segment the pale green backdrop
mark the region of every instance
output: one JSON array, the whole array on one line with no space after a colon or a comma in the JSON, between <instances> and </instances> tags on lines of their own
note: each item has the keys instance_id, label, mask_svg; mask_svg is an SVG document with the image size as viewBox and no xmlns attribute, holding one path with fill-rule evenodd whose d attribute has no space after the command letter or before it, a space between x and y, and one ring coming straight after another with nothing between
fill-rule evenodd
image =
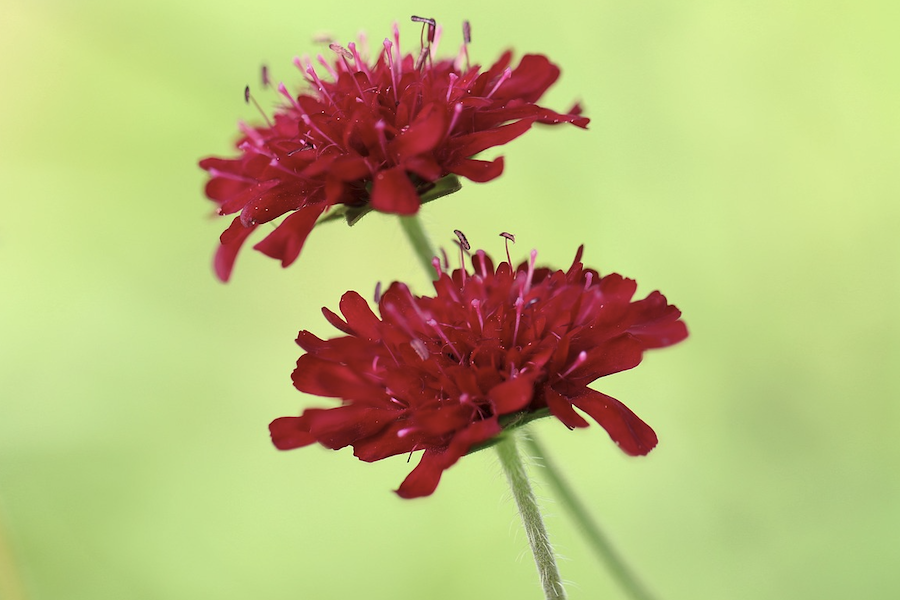
<instances>
[{"instance_id":1,"label":"pale green backdrop","mask_svg":"<svg viewBox=\"0 0 900 600\"><path fill-rule=\"evenodd\" d=\"M900 283L900 70L897 2L556 1L547 3L455 2L153 2L5 0L0 19L0 590L4 600L201 599L463 599L540 598L536 575L503 479L490 452L468 457L448 472L433 498L404 502L391 493L411 467L403 457L370 465L318 447L281 454L269 445L267 423L317 401L300 396L290 384L298 328L332 334L319 311L351 287L369 295L377 281L408 280L421 292L428 286L392 219L375 214L351 230L339 224L315 231L299 262L287 271L255 252L242 255L230 285L215 282L209 259L224 222L211 218L196 159L228 150L238 118L256 119L241 95L265 61L276 79L296 82L292 56L316 50L311 37L325 31L347 41L363 28L377 44L397 18L409 43L419 38L410 14L432 15L447 25L446 51L455 51L463 18L473 21L473 59L489 63L502 48L547 53L564 71L546 103L561 110L579 98L593 120L588 132L571 127L536 130L507 147L505 176L425 207L428 230L444 245L457 227L477 246L501 253L500 230L516 233L518 258L537 246L542 262L566 267L582 241L589 265L638 278L643 293L659 288L684 311L692 336L685 344L649 355L642 367L596 384L624 401L656 428L662 443L647 459L626 459L598 427L571 433L550 419L535 428L616 543L662 600L900 598L900 450ZM548 522L573 599L624 598L543 486Z\"/></svg>"}]
</instances>

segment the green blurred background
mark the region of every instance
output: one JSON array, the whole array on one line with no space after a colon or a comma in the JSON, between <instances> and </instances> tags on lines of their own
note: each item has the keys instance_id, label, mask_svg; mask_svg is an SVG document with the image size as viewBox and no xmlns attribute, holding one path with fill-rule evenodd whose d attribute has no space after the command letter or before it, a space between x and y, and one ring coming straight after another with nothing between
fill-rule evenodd
<instances>
[{"instance_id":1,"label":"green blurred background","mask_svg":"<svg viewBox=\"0 0 900 600\"><path fill-rule=\"evenodd\" d=\"M369 296L377 281L404 279L421 292L429 288L394 219L374 214L353 229L334 224L315 231L298 263L286 271L255 251L242 254L230 285L215 282L209 260L225 221L211 218L197 159L228 152L238 119L257 119L241 95L265 61L276 80L299 81L290 58L318 50L311 38L326 31L347 42L364 28L376 45L399 19L408 50L419 40L410 14L434 16L446 26L444 52L456 52L462 19L473 21L473 59L489 64L503 48L547 53L564 71L545 104L563 110L579 98L593 120L587 133L571 127L537 129L508 146L505 176L425 207L422 218L436 240L447 245L457 227L476 245L501 253L500 230L517 234L519 259L536 246L544 263L565 267L582 241L589 265L637 278L644 294L658 287L683 310L693 336L681 346L650 354L640 368L599 381L596 387L623 400L658 431L661 445L646 459L626 459L599 427L573 432L548 419L534 428L619 547L662 600L900 598L900 449L900 283L900 111L900 9L896 2L663 2L443 3L153 2L5 0L0 23L0 197L0 594L5 599L540 598L536 575L509 493L490 452L467 457L447 473L434 497L404 502L391 493L411 467L403 457L370 465L319 447L281 454L269 445L267 422L317 402L296 392L290 384L298 328L332 334L319 311L351 287ZM573 599L624 598L543 485L549 525Z\"/></svg>"}]
</instances>

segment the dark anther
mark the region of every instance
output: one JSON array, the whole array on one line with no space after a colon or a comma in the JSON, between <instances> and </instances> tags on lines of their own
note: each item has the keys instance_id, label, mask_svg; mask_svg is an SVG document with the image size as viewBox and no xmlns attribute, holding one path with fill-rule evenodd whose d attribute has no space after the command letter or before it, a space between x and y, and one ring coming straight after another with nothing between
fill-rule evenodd
<instances>
[{"instance_id":1,"label":"dark anther","mask_svg":"<svg viewBox=\"0 0 900 600\"><path fill-rule=\"evenodd\" d=\"M459 230L454 230L454 234L456 235L459 240L460 246L466 251L470 251L471 247L465 235Z\"/></svg>"},{"instance_id":2,"label":"dark anther","mask_svg":"<svg viewBox=\"0 0 900 600\"><path fill-rule=\"evenodd\" d=\"M467 20L463 22L463 34L464 42L467 44L471 43L471 29L470 22Z\"/></svg>"},{"instance_id":3,"label":"dark anther","mask_svg":"<svg viewBox=\"0 0 900 600\"><path fill-rule=\"evenodd\" d=\"M329 43L329 48L336 53L341 55L345 59L349 60L353 59L353 55L346 49L338 43Z\"/></svg>"},{"instance_id":4,"label":"dark anther","mask_svg":"<svg viewBox=\"0 0 900 600\"><path fill-rule=\"evenodd\" d=\"M250 89L248 84L245 88L244 93L245 103L249 104L250 100Z\"/></svg>"},{"instance_id":5,"label":"dark anther","mask_svg":"<svg viewBox=\"0 0 900 600\"><path fill-rule=\"evenodd\" d=\"M263 87L267 87L270 85L270 81L268 69L267 65L262 65L261 70L261 79Z\"/></svg>"},{"instance_id":6,"label":"dark anther","mask_svg":"<svg viewBox=\"0 0 900 600\"><path fill-rule=\"evenodd\" d=\"M417 22L427 24L428 28L428 32L427 39L429 44L434 42L435 33L436 29L436 23L435 19L416 16L412 16L411 19L412 22Z\"/></svg>"}]
</instances>

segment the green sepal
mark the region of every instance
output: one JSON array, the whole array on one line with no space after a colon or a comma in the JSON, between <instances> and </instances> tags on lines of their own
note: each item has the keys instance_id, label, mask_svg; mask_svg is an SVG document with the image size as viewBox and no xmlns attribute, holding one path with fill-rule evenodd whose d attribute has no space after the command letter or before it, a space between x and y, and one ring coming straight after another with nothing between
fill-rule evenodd
<instances>
[{"instance_id":1,"label":"green sepal","mask_svg":"<svg viewBox=\"0 0 900 600\"><path fill-rule=\"evenodd\" d=\"M420 194L420 201L422 205L460 190L462 186L458 178L454 175L448 175L431 184L419 184L419 190L426 188ZM368 202L359 206L337 205L317 221L316 226L329 222L344 219L349 226L353 226L364 216L374 210ZM371 182L366 185L367 192L371 193Z\"/></svg>"}]
</instances>

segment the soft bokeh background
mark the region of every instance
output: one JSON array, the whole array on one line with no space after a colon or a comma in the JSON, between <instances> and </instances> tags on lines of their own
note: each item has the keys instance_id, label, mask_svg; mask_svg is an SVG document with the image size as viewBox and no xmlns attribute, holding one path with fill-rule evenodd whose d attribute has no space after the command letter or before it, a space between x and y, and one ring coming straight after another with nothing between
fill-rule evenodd
<instances>
[{"instance_id":1,"label":"soft bokeh background","mask_svg":"<svg viewBox=\"0 0 900 600\"><path fill-rule=\"evenodd\" d=\"M433 15L446 25L445 51L455 51L461 19L473 21L473 57L489 63L503 47L548 53L565 71L546 103L561 110L580 98L593 120L589 132L564 127L536 130L507 147L504 177L425 207L425 225L441 244L459 227L475 245L500 253L499 230L515 232L519 258L537 246L543 262L567 267L578 243L586 242L588 264L636 277L645 293L658 287L684 311L693 336L683 345L649 355L642 367L598 383L657 428L662 443L647 459L626 459L597 427L572 433L548 419L534 428L623 552L663 600L782 598L898 598L900 525L900 409L900 243L900 71L897 2L662 2L444 3L152 2L5 0L0 21L0 215L0 596L11 599L539 598L536 576L506 485L490 452L468 457L448 472L433 498L404 502L390 492L411 468L403 457L371 465L319 448L280 454L269 445L267 423L311 403L289 385L298 328L331 334L319 311L351 287L368 295L378 280L406 279L423 292L428 285L393 220L376 214L352 229L336 224L314 232L299 262L287 271L258 253L244 252L229 286L215 282L208 263L223 222L211 219L196 159L229 150L238 118L256 119L241 97L265 61L277 79L296 82L291 57L317 49L310 39L326 31L347 42L363 27L376 44L399 19L408 45L419 39L409 14ZM624 598L543 486L549 525L573 599Z\"/></svg>"}]
</instances>

